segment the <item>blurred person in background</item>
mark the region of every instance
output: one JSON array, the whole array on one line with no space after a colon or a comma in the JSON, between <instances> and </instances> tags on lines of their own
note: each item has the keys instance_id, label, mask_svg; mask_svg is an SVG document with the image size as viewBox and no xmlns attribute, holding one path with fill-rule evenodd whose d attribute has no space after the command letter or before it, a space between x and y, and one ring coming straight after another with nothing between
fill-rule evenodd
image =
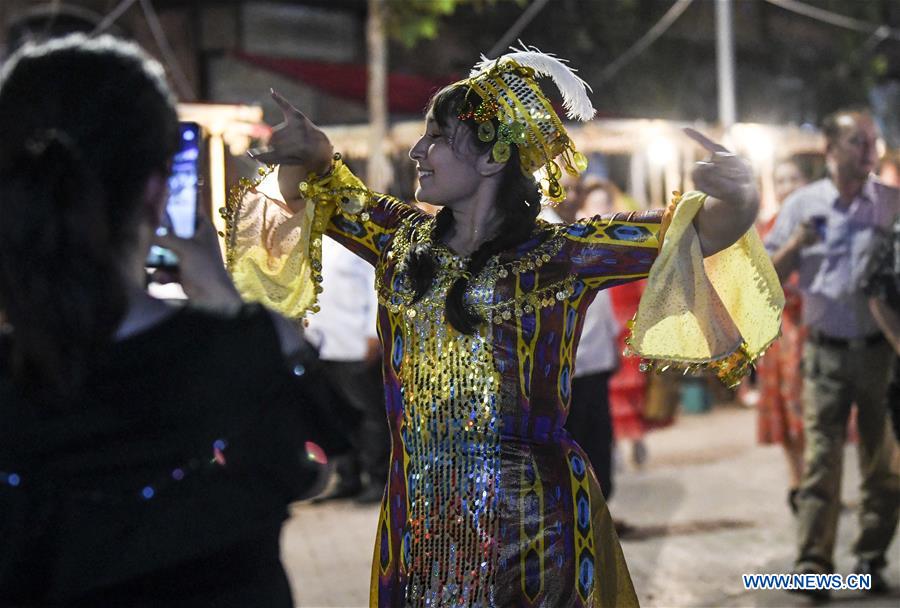
<instances>
[{"instance_id":1,"label":"blurred person in background","mask_svg":"<svg viewBox=\"0 0 900 608\"><path fill-rule=\"evenodd\" d=\"M891 378L886 397L886 405L891 417L895 438L900 442L900 216L890 230L879 235L874 253L869 263L863 286L866 294L869 298L869 305L873 316L894 350Z\"/></svg>"},{"instance_id":2,"label":"blurred person in background","mask_svg":"<svg viewBox=\"0 0 900 608\"><path fill-rule=\"evenodd\" d=\"M900 223L895 222L892 233L882 236L877 253L872 257L866 291L870 298L870 308L877 322L892 344L896 352L900 352L900 286ZM891 415L896 438L900 441L900 353L894 358L892 377L887 396L887 406ZM879 178L885 183L895 188L900 188L900 150L891 150L884 155L879 166Z\"/></svg>"},{"instance_id":3,"label":"blurred person in background","mask_svg":"<svg viewBox=\"0 0 900 608\"><path fill-rule=\"evenodd\" d=\"M182 281L191 303L178 308L147 295L145 261L166 204L167 178L180 136L173 97L159 65L133 45L106 36L92 39L77 35L39 45L26 45L6 61L0 81L0 315L4 320L0 343L0 604L19 606L292 606L291 592L279 558L279 536L288 503L309 493L318 481L320 466L307 460L306 440L316 438L316 423L303 398L303 343L290 322L257 306L245 307L223 268L216 235L209 221L202 222L193 240L160 237L154 242L178 251Z\"/></svg>"},{"instance_id":4,"label":"blurred person in background","mask_svg":"<svg viewBox=\"0 0 900 608\"><path fill-rule=\"evenodd\" d=\"M798 270L807 336L803 354L804 386L803 400L805 453L803 474L797 498L798 512L798 552L795 568L800 573L829 573L834 570L833 555L839 511L844 439L852 402L857 403L858 444L862 499L859 511L860 533L852 550L858 559L853 572L872 575L871 592L882 593L888 589L881 572L886 564L885 553L896 530L900 500L900 476L892 464L895 443L887 424L885 398L892 350L872 314L862 284L876 233L888 230L900 210L900 193L871 176L877 162L875 124L867 112L841 111L829 116L823 123L828 176L799 189L787 198L765 242L782 282ZM812 595L827 596L827 590L808 591Z\"/></svg>"},{"instance_id":5,"label":"blurred person in background","mask_svg":"<svg viewBox=\"0 0 900 608\"><path fill-rule=\"evenodd\" d=\"M588 457L596 475L605 500L609 502L614 491L613 464L612 454L614 445L613 432L609 401L609 378L620 363L615 341L619 328L614 317L607 289L599 292L584 314L581 338L577 347L570 402L565 427ZM586 214L584 181L568 176L562 183L566 189L566 200L556 208L545 207L538 217L554 223L571 223L600 213ZM617 531L621 536L622 528L619 522L614 519Z\"/></svg>"},{"instance_id":6,"label":"blurred person in background","mask_svg":"<svg viewBox=\"0 0 900 608\"><path fill-rule=\"evenodd\" d=\"M649 380L647 373L640 371L640 359L636 357L624 357L610 379L610 406L615 440L617 444L622 440L631 440L631 457L634 464L641 467L648 457L644 436L647 429L647 421L644 417ZM625 341L629 334L628 324L635 316L646 281L640 280L612 287L608 290L615 322L618 327L616 338L617 353L625 352L627 348ZM625 211L624 198L620 189L609 180L597 178L583 179L582 188L584 199L584 215L598 215Z\"/></svg>"},{"instance_id":7,"label":"blurred person in background","mask_svg":"<svg viewBox=\"0 0 900 608\"><path fill-rule=\"evenodd\" d=\"M579 219L596 215L609 214L622 211L621 198L621 193L617 186L607 179L594 176L587 176L578 184L581 201L578 215Z\"/></svg>"},{"instance_id":8,"label":"blurred person in background","mask_svg":"<svg viewBox=\"0 0 900 608\"><path fill-rule=\"evenodd\" d=\"M376 335L377 299L374 288L374 268L326 235L322 241L323 292L320 297L320 311L309 317L305 335L310 344L316 347L320 361L319 372L335 397L335 401L329 405L336 418L335 426L351 430L348 434L354 448L350 453L332 459L338 481L332 491L315 500L353 498L362 503L380 502L387 477L390 442L384 407L380 361L380 343Z\"/></svg>"},{"instance_id":9,"label":"blurred person in background","mask_svg":"<svg viewBox=\"0 0 900 608\"><path fill-rule=\"evenodd\" d=\"M758 416L757 439L760 444L782 444L788 467L788 504L793 514L797 513L797 495L803 468L803 409L802 404L803 376L801 367L805 330L802 321L802 299L798 284L797 273L792 273L782 284L785 295L785 305L782 316L782 335L757 363L757 383L760 393L756 404ZM788 158L776 161L773 173L774 191L777 208L780 209L786 198L797 189L807 184L808 180L797 160ZM758 229L763 239L772 229L778 216L777 213Z\"/></svg>"},{"instance_id":10,"label":"blurred person in background","mask_svg":"<svg viewBox=\"0 0 900 608\"><path fill-rule=\"evenodd\" d=\"M776 162L773 171L773 184L775 199L779 210L787 197L800 187L807 185L809 179L799 161L793 158L782 158ZM770 220L770 224L774 224L774 217Z\"/></svg>"},{"instance_id":11,"label":"blurred person in background","mask_svg":"<svg viewBox=\"0 0 900 608\"><path fill-rule=\"evenodd\" d=\"M609 513L586 455L564 429L574 358L586 309L600 289L646 276L659 255L663 276L641 327L654 327L659 318L675 320L666 304L685 299L679 283L665 279L666 271L704 274L702 257L728 248L752 270L775 274L750 228L758 211L758 196L747 163L696 133L692 133L712 154L694 173L694 183L710 192L684 195L666 216L661 210L594 217L563 226L537 221L542 194L558 202L564 193L559 181L563 171L582 172L587 161L576 149L536 79L547 75L562 92L569 117L585 120L595 114L583 84L564 63L531 47L476 65L469 77L439 91L428 105L423 135L409 152L420 174L416 198L443 206L436 216L367 189L348 169L324 133L276 93L285 116L266 148L254 154L261 162L279 165L256 184L243 184L227 213L230 269L241 291L297 316L315 304L315 291L294 286L298 276L318 276L320 234L327 233L376 267L386 401L393 442L392 460L374 553L370 601L373 606L450 605L634 606L638 602ZM713 290L726 290L739 306L753 295L778 299L768 283L748 285L721 274L716 286L701 282L693 300L716 307ZM677 362L693 347L667 335L660 339ZM777 333L778 305L764 310L766 332ZM728 361L745 370L739 351ZM659 251L662 229L671 246ZM718 327L715 315L696 321ZM539 185L532 176L539 168L546 174Z\"/></svg>"}]
</instances>

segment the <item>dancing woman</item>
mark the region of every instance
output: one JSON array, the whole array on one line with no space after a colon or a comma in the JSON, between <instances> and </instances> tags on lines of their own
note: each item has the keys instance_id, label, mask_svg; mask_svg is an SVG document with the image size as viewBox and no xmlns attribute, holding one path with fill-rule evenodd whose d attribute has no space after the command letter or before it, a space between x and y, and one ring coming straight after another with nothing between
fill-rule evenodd
<instances>
[{"instance_id":1,"label":"dancing woman","mask_svg":"<svg viewBox=\"0 0 900 608\"><path fill-rule=\"evenodd\" d=\"M300 112L273 92L286 117L258 160L280 166L257 184L246 182L233 195L226 210L229 267L242 293L295 317L314 307L322 233L328 234L375 266L387 412L393 442L390 471L378 526L371 583L371 606L630 606L638 603L606 505L585 454L563 429L569 401L574 358L584 312L599 289L647 276L657 258L663 229L675 234L663 272L696 276L689 290L693 302L702 302L719 332L707 342L728 343L703 361L732 376L758 348L734 330L734 306L722 306L699 265L701 257L730 246L748 230L756 216L757 195L746 163L722 150L696 172L694 181L710 195L687 194L672 214L655 211L600 216L563 226L537 220L542 198L561 200L561 167L575 174L587 166L535 79L549 75L561 90L569 116L587 120L594 114L583 83L561 61L530 48L476 65L469 77L438 92L428 105L424 134L409 152L420 175L416 198L444 207L435 218L391 197L369 192L333 152L329 140ZM652 311L635 329L633 348L639 353L654 351L656 325ZM734 255L766 275L767 259L755 241ZM669 283L670 303L688 301ZM678 358L677 346L669 359L698 364L701 357ZM759 294L772 285L755 282L748 287ZM777 320L777 304L766 310ZM540 186L532 176L543 170Z\"/></svg>"}]
</instances>

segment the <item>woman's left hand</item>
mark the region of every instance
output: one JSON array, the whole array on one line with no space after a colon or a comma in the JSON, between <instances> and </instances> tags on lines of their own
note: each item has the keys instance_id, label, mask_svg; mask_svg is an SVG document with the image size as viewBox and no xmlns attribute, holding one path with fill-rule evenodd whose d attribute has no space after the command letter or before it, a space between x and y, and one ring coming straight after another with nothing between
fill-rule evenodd
<instances>
[{"instance_id":1,"label":"woman's left hand","mask_svg":"<svg viewBox=\"0 0 900 608\"><path fill-rule=\"evenodd\" d=\"M741 205L751 204L755 205L758 201L758 194L755 177L749 163L741 157L692 128L685 128L684 133L711 153L710 159L696 163L692 176L696 189L721 200Z\"/></svg>"},{"instance_id":2,"label":"woman's left hand","mask_svg":"<svg viewBox=\"0 0 900 608\"><path fill-rule=\"evenodd\" d=\"M747 161L692 128L685 128L684 133L711 153L711 159L697 163L692 175L695 188L707 194L708 198L695 219L695 223L704 255L709 256L731 245L752 227L756 219L759 206L759 196L755 177L751 167Z\"/></svg>"}]
</instances>

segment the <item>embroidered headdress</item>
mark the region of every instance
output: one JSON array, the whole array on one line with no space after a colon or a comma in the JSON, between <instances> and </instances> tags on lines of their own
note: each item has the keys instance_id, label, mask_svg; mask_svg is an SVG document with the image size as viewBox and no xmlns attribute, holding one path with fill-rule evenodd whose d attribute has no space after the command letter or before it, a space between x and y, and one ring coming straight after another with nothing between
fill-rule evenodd
<instances>
[{"instance_id":1,"label":"embroidered headdress","mask_svg":"<svg viewBox=\"0 0 900 608\"><path fill-rule=\"evenodd\" d=\"M554 204L565 198L565 193L559 182L562 172L560 165L571 175L576 176L587 168L587 158L576 150L559 117L537 82L539 77L550 77L561 93L566 114L569 119L587 121L594 116L595 111L587 94L590 87L566 65L567 61L524 45L520 49L511 46L511 52L494 60L483 57L472 69L468 78L457 83L468 87L480 97L477 103L469 101L458 115L461 120L474 119L478 125L478 136L481 141L493 142L492 157L497 162L506 162L510 157L511 146L517 146L523 173L532 174L543 169L540 180L543 193ZM499 125L495 128L494 117Z\"/></svg>"}]
</instances>

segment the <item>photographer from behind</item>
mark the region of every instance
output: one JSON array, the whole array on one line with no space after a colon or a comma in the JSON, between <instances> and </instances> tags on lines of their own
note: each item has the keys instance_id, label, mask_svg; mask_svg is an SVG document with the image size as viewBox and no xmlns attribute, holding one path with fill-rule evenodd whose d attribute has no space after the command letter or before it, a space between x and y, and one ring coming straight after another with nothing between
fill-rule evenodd
<instances>
[{"instance_id":1,"label":"photographer from behind","mask_svg":"<svg viewBox=\"0 0 900 608\"><path fill-rule=\"evenodd\" d=\"M205 220L192 240L154 237L165 207L167 179L179 138L174 100L159 65L133 45L108 37L73 36L23 48L6 60L0 81L0 311L0 539L0 604L20 606L75 605L108 606L293 606L290 589L279 556L279 536L289 502L310 493L320 478L320 466L309 459L306 446L318 436L316 417L303 398L302 340L291 323L257 306L244 306L222 266L216 235ZM144 261L153 241L177 252L189 305L176 307L146 294Z\"/></svg>"}]
</instances>

